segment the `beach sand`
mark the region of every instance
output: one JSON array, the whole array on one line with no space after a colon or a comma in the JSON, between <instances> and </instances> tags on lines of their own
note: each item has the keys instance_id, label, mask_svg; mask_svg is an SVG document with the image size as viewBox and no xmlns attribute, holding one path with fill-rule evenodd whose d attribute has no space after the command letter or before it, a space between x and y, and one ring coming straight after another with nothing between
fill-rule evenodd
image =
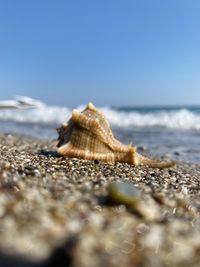
<instances>
[{"instance_id":1,"label":"beach sand","mask_svg":"<svg viewBox=\"0 0 200 267\"><path fill-rule=\"evenodd\" d=\"M136 167L126 164L108 164L99 162L65 158L59 157L56 153L56 141L39 140L21 136L0 135L0 266L32 266L56 266L89 267L131 267L135 266L152 267L170 267L199 266L200 262L200 165L178 162L175 168L162 170L145 167ZM141 192L141 199L138 206L129 208L123 205L114 205L108 202L107 186L112 181L128 181L134 184Z\"/></svg>"}]
</instances>

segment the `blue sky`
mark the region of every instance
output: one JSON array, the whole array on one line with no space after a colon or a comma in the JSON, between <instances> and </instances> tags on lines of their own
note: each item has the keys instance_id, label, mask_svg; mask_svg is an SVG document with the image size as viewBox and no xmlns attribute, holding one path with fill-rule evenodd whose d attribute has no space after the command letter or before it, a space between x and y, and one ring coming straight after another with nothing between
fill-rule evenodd
<instances>
[{"instance_id":1,"label":"blue sky","mask_svg":"<svg viewBox=\"0 0 200 267\"><path fill-rule=\"evenodd\" d=\"M0 99L12 98L16 95L26 95L34 98L38 98L50 104L74 106L91 101L98 105L163 105L200 104L200 1L190 0L106 0L97 1L92 0L0 0Z\"/></svg>"}]
</instances>

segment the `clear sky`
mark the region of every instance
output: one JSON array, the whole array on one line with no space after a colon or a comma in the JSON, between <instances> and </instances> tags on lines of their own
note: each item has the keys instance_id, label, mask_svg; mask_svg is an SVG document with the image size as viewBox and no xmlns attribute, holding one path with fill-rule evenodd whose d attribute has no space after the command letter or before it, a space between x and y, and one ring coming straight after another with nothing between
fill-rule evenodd
<instances>
[{"instance_id":1,"label":"clear sky","mask_svg":"<svg viewBox=\"0 0 200 267\"><path fill-rule=\"evenodd\" d=\"M0 0L0 99L12 98L16 95L26 95L34 98L38 98L50 104L56 104L74 106L91 101L98 105L151 105L200 104L200 0L194 0Z\"/></svg>"}]
</instances>

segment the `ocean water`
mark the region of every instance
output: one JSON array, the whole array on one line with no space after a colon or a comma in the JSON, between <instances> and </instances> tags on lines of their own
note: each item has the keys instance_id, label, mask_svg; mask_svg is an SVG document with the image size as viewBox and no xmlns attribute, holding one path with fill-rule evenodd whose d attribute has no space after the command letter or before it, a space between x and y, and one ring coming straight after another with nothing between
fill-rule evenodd
<instances>
[{"instance_id":1,"label":"ocean water","mask_svg":"<svg viewBox=\"0 0 200 267\"><path fill-rule=\"evenodd\" d=\"M146 148L148 152L154 156L169 156L176 160L182 160L196 163L200 162L200 107L124 107L116 108L115 107L97 107L104 112L111 126L116 137L125 143L131 143L141 148ZM25 109L0 109L0 132L10 134L23 134L38 138L57 139L57 134L56 129L62 122L67 122L70 117L72 110L66 107L54 106L50 106L43 104L37 108ZM81 111L86 106L83 105L75 108Z\"/></svg>"}]
</instances>

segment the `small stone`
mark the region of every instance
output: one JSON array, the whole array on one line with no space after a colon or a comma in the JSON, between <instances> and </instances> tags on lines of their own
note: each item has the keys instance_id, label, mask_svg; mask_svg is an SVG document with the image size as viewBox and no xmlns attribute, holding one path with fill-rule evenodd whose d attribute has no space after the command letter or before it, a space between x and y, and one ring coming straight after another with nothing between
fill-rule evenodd
<instances>
[{"instance_id":1,"label":"small stone","mask_svg":"<svg viewBox=\"0 0 200 267\"><path fill-rule=\"evenodd\" d=\"M117 204L123 204L127 206L131 206L135 204L140 201L140 193L136 187L133 184L129 182L123 182L113 181L115 182L111 182L108 186L108 195L111 201Z\"/></svg>"},{"instance_id":2,"label":"small stone","mask_svg":"<svg viewBox=\"0 0 200 267\"><path fill-rule=\"evenodd\" d=\"M37 169L36 169L33 171L35 176L40 177L41 175L40 171Z\"/></svg>"}]
</instances>

